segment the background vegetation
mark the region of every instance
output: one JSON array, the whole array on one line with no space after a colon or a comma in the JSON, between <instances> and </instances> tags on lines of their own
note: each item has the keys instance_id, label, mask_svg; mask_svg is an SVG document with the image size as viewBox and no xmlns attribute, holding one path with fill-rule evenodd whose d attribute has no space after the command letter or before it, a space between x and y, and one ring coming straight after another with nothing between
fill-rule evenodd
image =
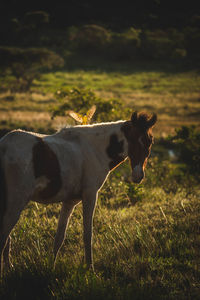
<instances>
[{"instance_id":1,"label":"background vegetation","mask_svg":"<svg viewBox=\"0 0 200 300\"><path fill-rule=\"evenodd\" d=\"M129 118L133 110L156 112L158 116L158 123L154 130L155 142L147 168L145 181L139 186L132 183L128 162L114 171L100 192L94 220L94 257L96 274L87 272L83 260L82 221L82 209L81 204L76 208L69 225L66 240L58 258L55 271L52 267L52 251L60 205L45 206L33 203L28 204L12 234L12 249L11 256L13 267L0 282L0 299L161 299L200 299L200 191L199 187L200 177L200 77L199 72L200 34L199 27L200 13L193 0L189 6L177 1L135 1L133 7L123 2L123 6L110 1L109 8L104 0L99 4L88 1L75 0L64 5L59 2L55 5L39 1L29 1L21 7L14 1L0 3L0 136L15 128L21 128L51 134L63 125L76 123L67 114L68 109L84 114L94 103L97 108L93 122L109 121Z\"/></svg>"}]
</instances>

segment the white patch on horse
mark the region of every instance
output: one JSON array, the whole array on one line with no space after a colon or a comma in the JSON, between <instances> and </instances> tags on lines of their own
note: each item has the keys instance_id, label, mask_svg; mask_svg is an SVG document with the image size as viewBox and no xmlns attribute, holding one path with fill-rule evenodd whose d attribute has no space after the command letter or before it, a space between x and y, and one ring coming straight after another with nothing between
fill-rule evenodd
<instances>
[{"instance_id":1,"label":"white patch on horse","mask_svg":"<svg viewBox=\"0 0 200 300\"><path fill-rule=\"evenodd\" d=\"M98 194L98 192L112 169L122 162L129 156L133 174L133 180L137 183L142 176L145 157L147 151L143 151L143 159L139 158L139 164L133 168L134 164L135 151L138 141L136 138L141 130L140 125L146 125L141 128L146 128L144 134L148 134L148 129L155 124L156 120L155 116L150 119L143 115L141 116L134 113L131 120L80 126L65 128L52 135L42 135L35 133L18 130L13 131L3 137L0 141L0 186L1 190L0 197L0 270L2 274L3 261L9 265L9 260L10 234L14 226L18 220L22 211L30 200L46 204L62 202L62 207L54 243L54 259L56 260L57 254L64 240L67 226L72 212L75 206L81 201L83 205L83 220L85 256L86 262L88 267L93 267L92 248L92 237L93 215Z\"/></svg>"}]
</instances>

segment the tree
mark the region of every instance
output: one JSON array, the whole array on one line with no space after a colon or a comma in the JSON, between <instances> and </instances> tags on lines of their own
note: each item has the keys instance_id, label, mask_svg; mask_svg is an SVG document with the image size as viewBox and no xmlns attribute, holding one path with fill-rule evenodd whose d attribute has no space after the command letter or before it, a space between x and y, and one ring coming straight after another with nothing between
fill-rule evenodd
<instances>
[{"instance_id":1,"label":"tree","mask_svg":"<svg viewBox=\"0 0 200 300\"><path fill-rule=\"evenodd\" d=\"M54 52L44 48L26 48L28 49L5 47L0 47L0 64L4 73L8 73L14 76L13 84L12 85L11 90L18 91L25 91L29 90L34 79L38 78L40 76L40 72L47 69L51 69L54 67L63 67L64 63L63 58Z\"/></svg>"}]
</instances>

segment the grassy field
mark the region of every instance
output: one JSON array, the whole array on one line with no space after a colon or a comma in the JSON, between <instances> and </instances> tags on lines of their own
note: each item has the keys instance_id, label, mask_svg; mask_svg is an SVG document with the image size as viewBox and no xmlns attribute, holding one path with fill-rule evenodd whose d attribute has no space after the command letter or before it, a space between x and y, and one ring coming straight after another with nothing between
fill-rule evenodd
<instances>
[{"instance_id":1,"label":"grassy field","mask_svg":"<svg viewBox=\"0 0 200 300\"><path fill-rule=\"evenodd\" d=\"M49 109L56 104L55 93L58 89L75 87L92 89L97 95L105 99L116 98L122 100L125 106L129 106L132 110L144 110L158 113L159 119L159 125L155 130L155 136L166 135L176 127L186 124L199 124L200 110L200 75L198 70L182 70L172 66L167 68L166 65L157 67L145 65L139 69L138 65L132 66L111 64L108 66L95 67L90 65L86 67L87 61L82 68L72 68L71 70L55 72L43 74L39 80L35 80L30 92L28 93L11 93L9 90L9 78L0 77L0 83L8 88L7 91L0 93L0 120L9 127L9 123L24 122L25 126L32 124L38 128L42 127L51 126L54 128L61 124L65 124L67 120L60 118L51 121ZM37 125L41 122L41 126Z\"/></svg>"},{"instance_id":2,"label":"grassy field","mask_svg":"<svg viewBox=\"0 0 200 300\"><path fill-rule=\"evenodd\" d=\"M0 93L0 130L9 130L17 127L30 128L43 132L54 131L59 126L67 122L65 117L59 117L51 120L49 110L57 101L54 94L56 90L68 87L91 88L99 96L108 100L114 97L123 101L124 107L158 113L158 121L155 131L156 141L147 167L146 178L143 184L138 186L131 183L130 168L127 162L112 173L99 195L94 221L94 256L96 275L86 271L83 260L82 221L82 209L81 204L76 208L70 222L65 243L60 252L55 270L52 267L53 241L56 229L60 205L46 206L30 203L23 213L12 234L12 256L13 269L2 279L0 287L0 299L116 299L200 299L200 195L199 182L196 177L187 172L187 166L170 157L166 148L160 141L182 125L200 124L200 74L195 70L182 71L173 69L151 68L125 67L113 65L106 68L100 67L95 70L91 67L43 74L40 80L35 81L29 93L12 93L8 90Z\"/></svg>"}]
</instances>

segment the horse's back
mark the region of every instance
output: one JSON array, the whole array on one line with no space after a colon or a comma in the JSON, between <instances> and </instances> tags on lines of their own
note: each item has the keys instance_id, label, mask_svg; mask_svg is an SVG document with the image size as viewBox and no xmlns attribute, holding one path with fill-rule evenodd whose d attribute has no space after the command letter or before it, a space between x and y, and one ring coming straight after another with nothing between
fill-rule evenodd
<instances>
[{"instance_id":1,"label":"horse's back","mask_svg":"<svg viewBox=\"0 0 200 300\"><path fill-rule=\"evenodd\" d=\"M35 133L28 132L20 130L15 130L4 136L0 141L0 155L5 171L9 186L15 186L22 187L26 185L26 189L31 191L34 196L33 198L39 202L49 203L53 202L62 201L62 197L67 199L69 195L75 197L80 194L83 169L83 156L80 144L78 139L74 139L66 140L56 135L42 135Z\"/></svg>"},{"instance_id":2,"label":"horse's back","mask_svg":"<svg viewBox=\"0 0 200 300\"><path fill-rule=\"evenodd\" d=\"M0 156L1 160L4 165L5 166L9 165L18 167L18 169L23 169L28 166L27 165L31 164L32 158L32 150L34 146L37 142L38 136L32 133L20 130L14 130L2 137L0 141Z\"/></svg>"}]
</instances>

